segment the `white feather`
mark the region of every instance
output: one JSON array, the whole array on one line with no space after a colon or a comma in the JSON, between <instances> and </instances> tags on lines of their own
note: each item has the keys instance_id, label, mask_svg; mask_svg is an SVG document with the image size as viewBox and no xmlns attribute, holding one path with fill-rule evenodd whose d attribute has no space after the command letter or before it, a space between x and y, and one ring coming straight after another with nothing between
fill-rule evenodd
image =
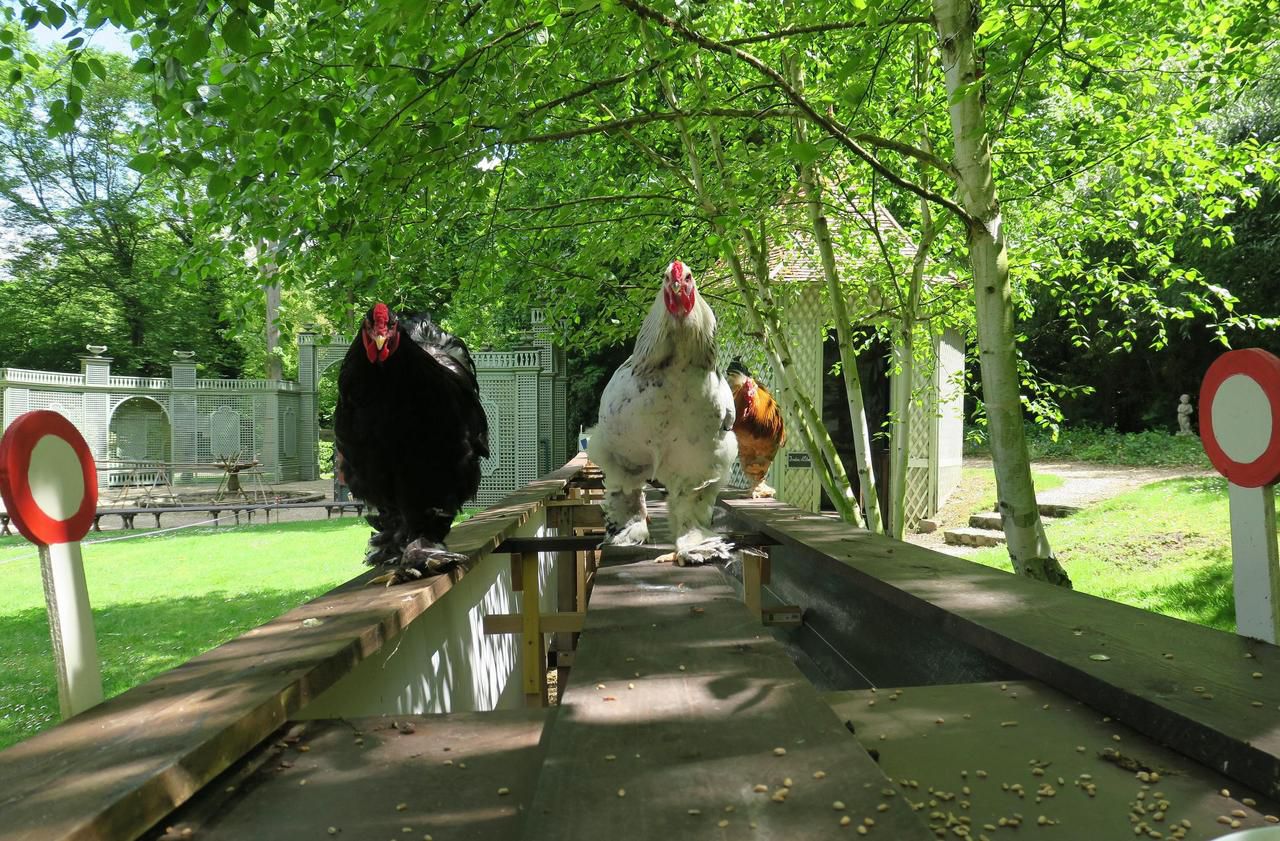
<instances>
[{"instance_id":1,"label":"white feather","mask_svg":"<svg viewBox=\"0 0 1280 841\"><path fill-rule=\"evenodd\" d=\"M589 457L605 471L605 513L616 533L614 543L641 543L648 538L642 489L646 479L655 478L668 489L668 510L680 560L696 562L724 554L726 547L711 530L711 515L717 493L726 480L737 453L737 441L730 430L734 411L731 389L716 367L715 316L701 295L696 295L693 310L682 319L669 314L660 290L642 326L632 355L614 374L602 394L598 425L591 431Z\"/></svg>"}]
</instances>

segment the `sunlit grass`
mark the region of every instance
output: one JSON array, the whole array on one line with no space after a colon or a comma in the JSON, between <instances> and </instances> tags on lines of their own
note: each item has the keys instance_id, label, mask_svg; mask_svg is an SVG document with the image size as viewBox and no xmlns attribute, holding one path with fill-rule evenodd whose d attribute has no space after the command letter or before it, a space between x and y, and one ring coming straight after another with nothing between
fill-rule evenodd
<instances>
[{"instance_id":1,"label":"sunlit grass","mask_svg":"<svg viewBox=\"0 0 1280 841\"><path fill-rule=\"evenodd\" d=\"M1217 477L1188 477L1156 482L1092 506L1069 518L1047 522L1047 534L1052 547L1079 591L1227 631L1235 631L1229 515L1225 480ZM1010 562L1003 546L976 552L968 559L1008 571Z\"/></svg>"},{"instance_id":2,"label":"sunlit grass","mask_svg":"<svg viewBox=\"0 0 1280 841\"><path fill-rule=\"evenodd\" d=\"M360 574L369 527L360 518L226 528L201 528L84 546L83 553L107 696L118 694L246 631ZM16 538L0 538L0 747L7 746L57 722L58 717L55 676L39 566L34 547ZM112 531L111 538L130 533Z\"/></svg>"}]
</instances>

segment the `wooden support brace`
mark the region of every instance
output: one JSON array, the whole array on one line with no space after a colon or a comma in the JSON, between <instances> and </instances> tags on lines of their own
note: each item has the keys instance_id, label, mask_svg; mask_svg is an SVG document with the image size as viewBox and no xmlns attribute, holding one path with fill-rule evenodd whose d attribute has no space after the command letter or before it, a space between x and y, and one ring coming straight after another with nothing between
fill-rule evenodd
<instances>
[{"instance_id":1,"label":"wooden support brace","mask_svg":"<svg viewBox=\"0 0 1280 841\"><path fill-rule=\"evenodd\" d=\"M769 556L765 552L745 547L741 552L743 567L744 602L753 617L762 618L762 586L770 581Z\"/></svg>"},{"instance_id":2,"label":"wooden support brace","mask_svg":"<svg viewBox=\"0 0 1280 841\"><path fill-rule=\"evenodd\" d=\"M574 633L581 632L586 616L580 612L561 612L539 614L538 622L542 633ZM482 624L484 633L488 635L503 634L523 634L525 627L525 614L490 614L483 617Z\"/></svg>"},{"instance_id":3,"label":"wooden support brace","mask_svg":"<svg viewBox=\"0 0 1280 841\"><path fill-rule=\"evenodd\" d=\"M526 706L540 707L546 705L547 695L546 657L540 608L539 565L539 556L537 552L526 552L516 556L520 560L522 583L522 651L522 682Z\"/></svg>"}]
</instances>

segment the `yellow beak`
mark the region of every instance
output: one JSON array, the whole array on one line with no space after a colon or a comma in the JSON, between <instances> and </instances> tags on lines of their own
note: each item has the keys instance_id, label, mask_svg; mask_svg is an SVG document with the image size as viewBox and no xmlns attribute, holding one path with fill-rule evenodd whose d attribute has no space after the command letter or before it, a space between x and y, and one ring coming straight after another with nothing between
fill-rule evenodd
<instances>
[{"instance_id":1,"label":"yellow beak","mask_svg":"<svg viewBox=\"0 0 1280 841\"><path fill-rule=\"evenodd\" d=\"M384 335L375 335L373 338L374 343L378 351L382 350L388 338Z\"/></svg>"}]
</instances>

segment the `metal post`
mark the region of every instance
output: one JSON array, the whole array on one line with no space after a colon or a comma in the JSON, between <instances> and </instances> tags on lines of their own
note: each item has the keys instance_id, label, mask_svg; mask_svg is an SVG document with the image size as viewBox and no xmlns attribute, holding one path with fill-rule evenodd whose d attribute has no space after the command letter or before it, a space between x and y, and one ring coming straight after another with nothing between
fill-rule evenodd
<instances>
[{"instance_id":1,"label":"metal post","mask_svg":"<svg viewBox=\"0 0 1280 841\"><path fill-rule=\"evenodd\" d=\"M1237 631L1241 635L1275 644L1280 630L1280 569L1278 563L1276 521L1273 484L1250 489L1228 482Z\"/></svg>"},{"instance_id":2,"label":"metal post","mask_svg":"<svg viewBox=\"0 0 1280 841\"><path fill-rule=\"evenodd\" d=\"M68 718L101 702L104 696L93 622L79 542L40 546L41 569L56 668L60 708L63 718Z\"/></svg>"}]
</instances>

